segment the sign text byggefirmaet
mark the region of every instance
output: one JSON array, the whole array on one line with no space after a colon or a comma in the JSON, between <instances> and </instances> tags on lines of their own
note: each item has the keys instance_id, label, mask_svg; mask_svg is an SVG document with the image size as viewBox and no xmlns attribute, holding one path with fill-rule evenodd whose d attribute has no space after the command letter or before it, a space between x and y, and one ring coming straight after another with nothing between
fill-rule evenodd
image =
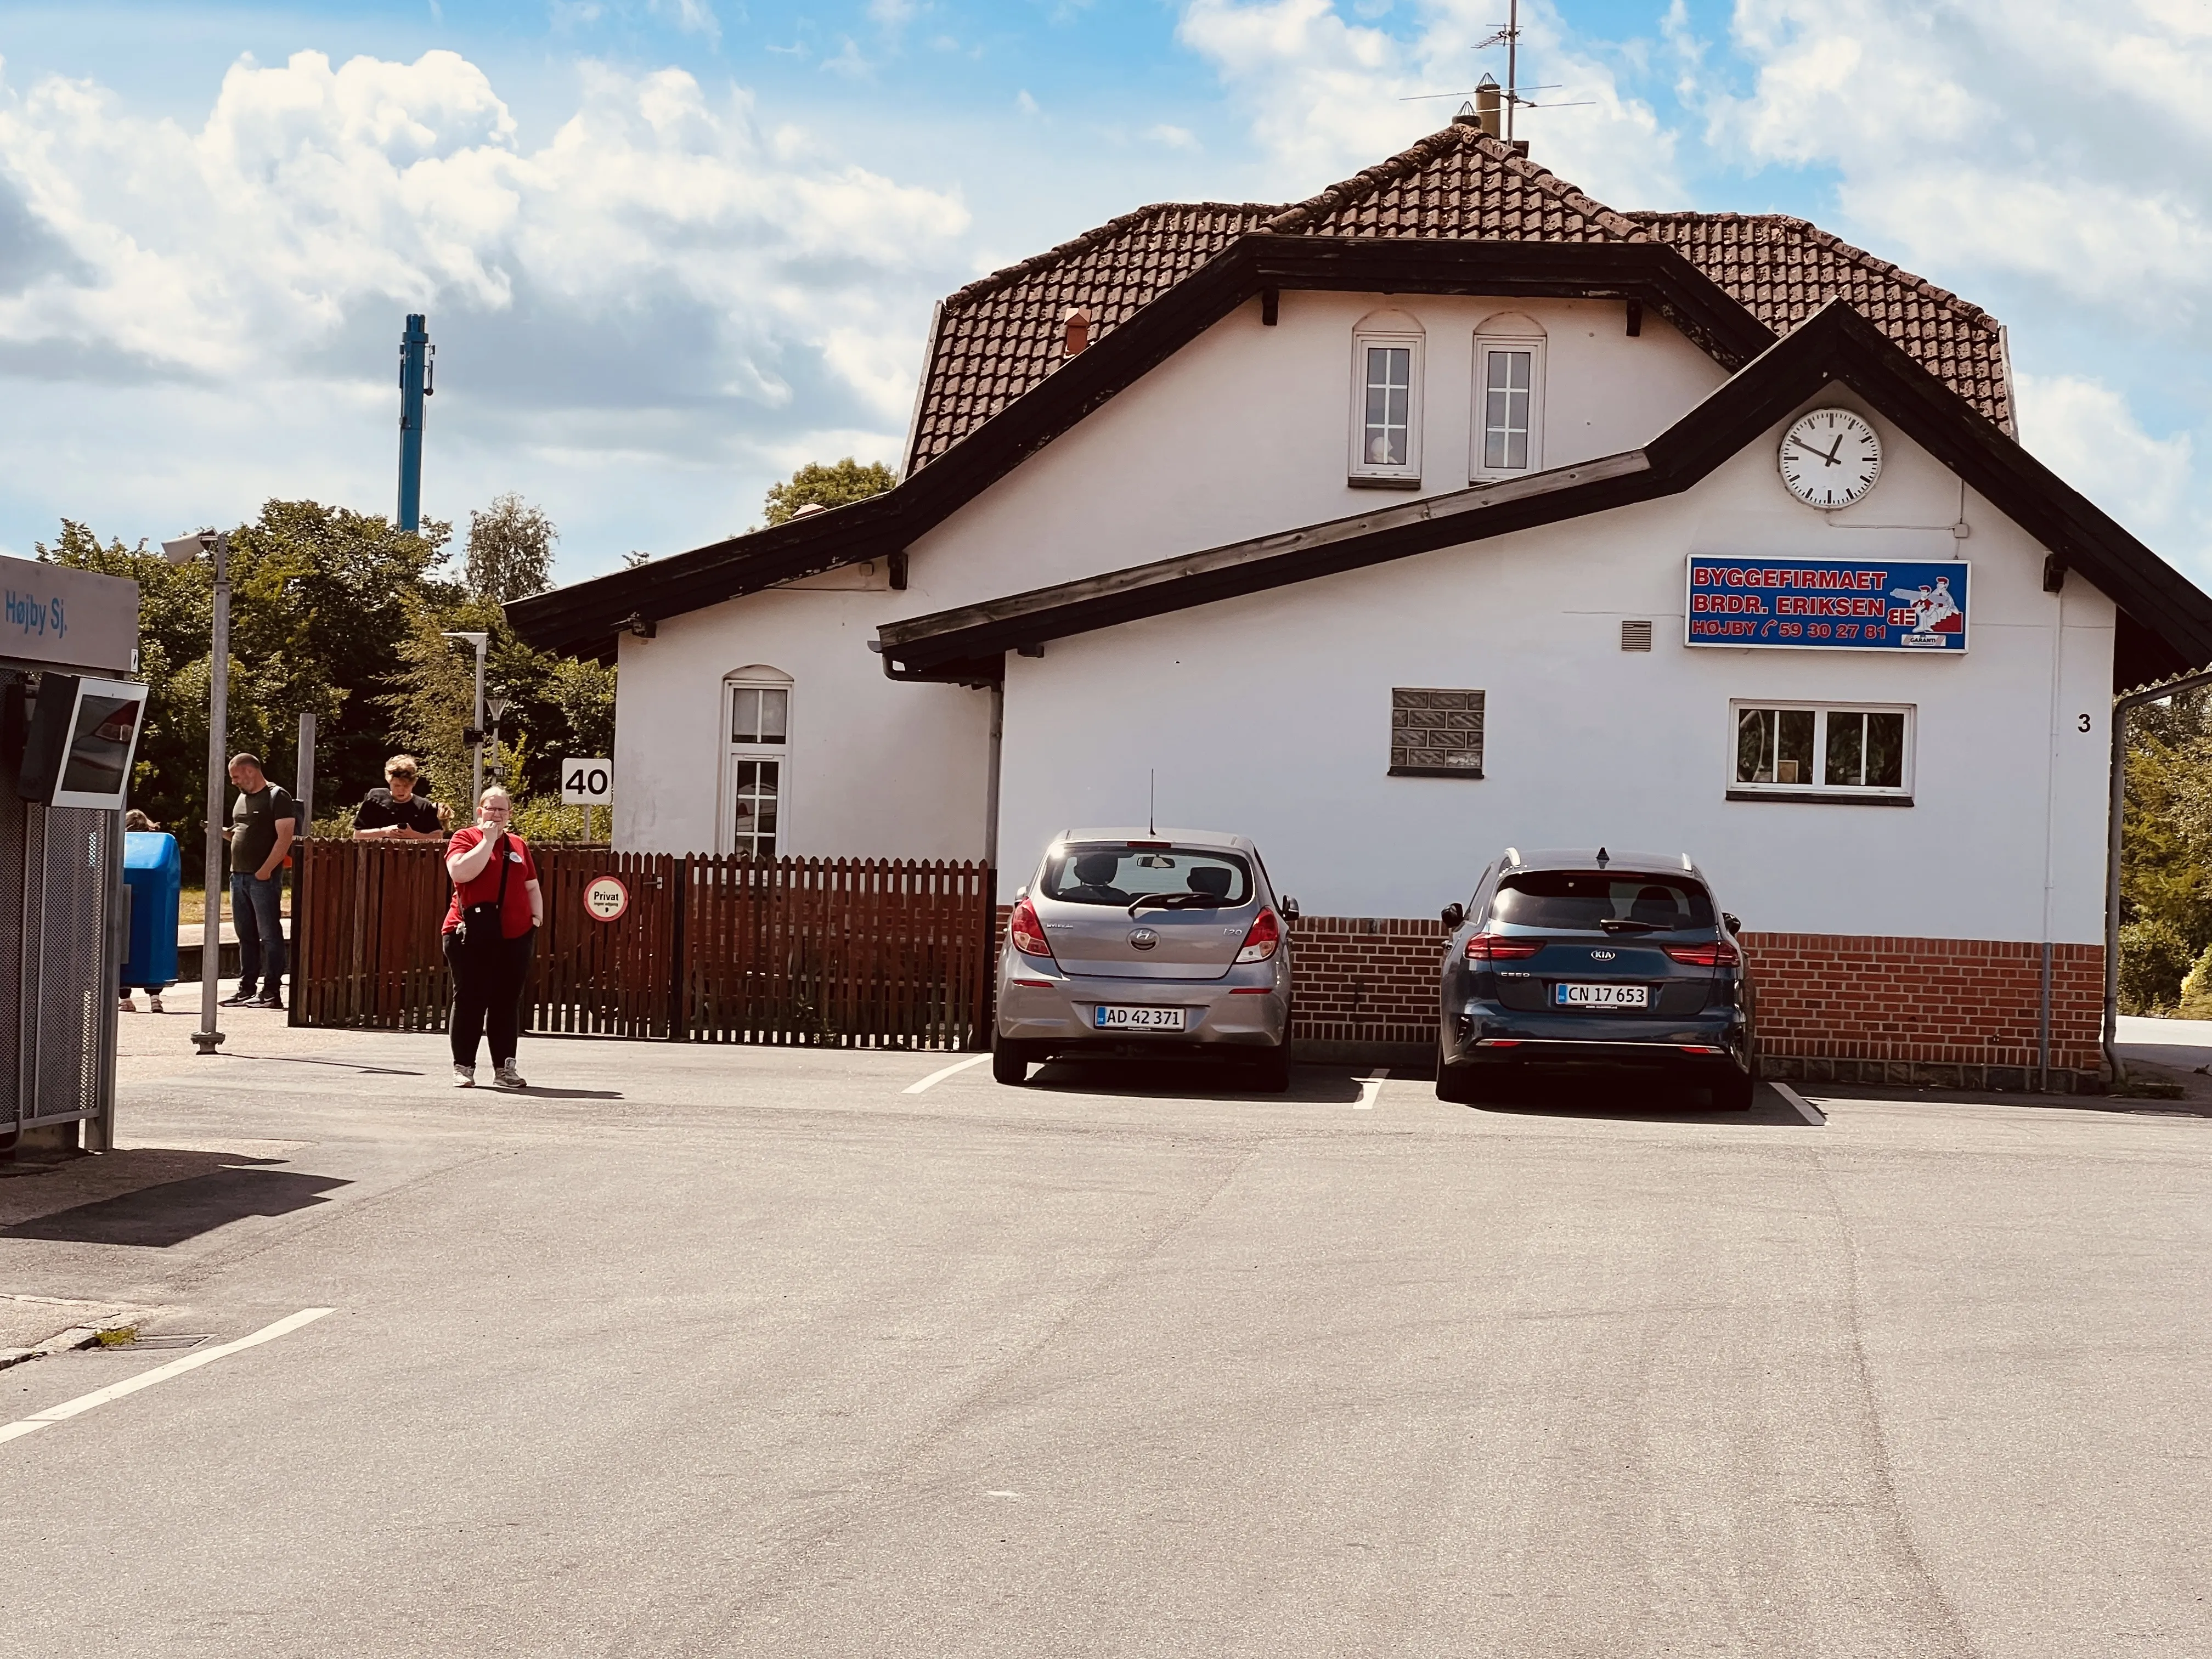
<instances>
[{"instance_id":1,"label":"sign text byggefirmaet","mask_svg":"<svg viewBox=\"0 0 2212 1659\"><path fill-rule=\"evenodd\" d=\"M1749 647L1963 653L1967 646L1968 563L1894 560L1838 561L1693 555L1689 558L1686 643L1692 646Z\"/></svg>"}]
</instances>

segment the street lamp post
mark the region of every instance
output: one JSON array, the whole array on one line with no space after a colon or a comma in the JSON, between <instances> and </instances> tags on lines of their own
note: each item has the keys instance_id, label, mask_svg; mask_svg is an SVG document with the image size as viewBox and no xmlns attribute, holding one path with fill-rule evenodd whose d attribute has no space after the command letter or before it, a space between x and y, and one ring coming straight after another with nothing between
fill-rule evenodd
<instances>
[{"instance_id":1,"label":"street lamp post","mask_svg":"<svg viewBox=\"0 0 2212 1659\"><path fill-rule=\"evenodd\" d=\"M495 774L495 781L507 787L507 768L500 749L500 726L513 701L501 688L494 688L482 705L489 717L489 736L492 751L492 769Z\"/></svg>"},{"instance_id":2,"label":"street lamp post","mask_svg":"<svg viewBox=\"0 0 2212 1659\"><path fill-rule=\"evenodd\" d=\"M447 631L443 637L465 640L473 645L475 656L473 720L464 738L472 746L474 760L470 810L472 822L476 803L480 800L483 787L483 744L485 720L485 677L489 633Z\"/></svg>"},{"instance_id":3,"label":"street lamp post","mask_svg":"<svg viewBox=\"0 0 2212 1659\"><path fill-rule=\"evenodd\" d=\"M208 748L209 778L204 876L205 891L201 959L201 1026L191 1037L201 1055L212 1054L225 1038L217 1027L221 948L220 925L224 846L222 836L225 786L228 781L227 750L228 663L230 596L227 563L228 547L227 538L211 531L163 542L164 555L173 564L184 565L206 556L214 569Z\"/></svg>"}]
</instances>

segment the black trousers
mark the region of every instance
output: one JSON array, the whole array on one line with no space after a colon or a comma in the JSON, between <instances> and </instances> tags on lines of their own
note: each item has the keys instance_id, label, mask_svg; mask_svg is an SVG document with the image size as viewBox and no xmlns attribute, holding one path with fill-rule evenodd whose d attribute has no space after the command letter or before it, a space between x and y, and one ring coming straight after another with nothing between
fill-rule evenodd
<instances>
[{"instance_id":1,"label":"black trousers","mask_svg":"<svg viewBox=\"0 0 2212 1659\"><path fill-rule=\"evenodd\" d=\"M443 951L453 980L454 999L449 1023L454 1063L472 1067L488 1024L490 1055L495 1066L512 1061L516 1055L521 1017L520 999L534 946L535 929L518 939L468 941L457 933L444 934Z\"/></svg>"}]
</instances>

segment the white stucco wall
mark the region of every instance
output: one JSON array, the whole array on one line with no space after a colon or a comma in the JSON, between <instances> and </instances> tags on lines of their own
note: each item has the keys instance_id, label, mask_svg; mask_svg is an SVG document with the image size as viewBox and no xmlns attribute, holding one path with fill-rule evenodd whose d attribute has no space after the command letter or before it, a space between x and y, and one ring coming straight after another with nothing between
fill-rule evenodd
<instances>
[{"instance_id":1,"label":"white stucco wall","mask_svg":"<svg viewBox=\"0 0 2212 1659\"><path fill-rule=\"evenodd\" d=\"M1547 334L1546 467L1638 447L1721 385L1725 371L1662 320L1647 313L1639 337L1627 337L1621 302L1284 292L1277 326L1263 325L1257 299L1237 309L914 544L914 577L933 597L901 615L993 598L1468 486L1475 329L1501 311L1531 316ZM1354 327L1380 307L1407 313L1422 324L1425 345L1419 491L1382 491L1346 485Z\"/></svg>"},{"instance_id":2,"label":"white stucco wall","mask_svg":"<svg viewBox=\"0 0 2212 1659\"><path fill-rule=\"evenodd\" d=\"M1423 495L1467 486L1475 329L1507 311L1534 318L1547 337L1545 463L1552 465L1642 444L1720 383L1722 369L1655 315L1630 339L1620 302L1285 293L1276 327L1262 325L1256 299L1224 319L915 544L908 590L891 592L879 573L866 590L775 590L660 621L657 639L621 641L614 825L618 847L647 851L722 850L725 764L720 690L725 674L754 663L775 666L795 679L783 845L791 853L975 858L982 854L989 709L986 693L888 681L866 643L880 623L1407 499L1346 485L1353 327L1379 307L1413 313L1425 329Z\"/></svg>"},{"instance_id":3,"label":"white stucco wall","mask_svg":"<svg viewBox=\"0 0 2212 1659\"><path fill-rule=\"evenodd\" d=\"M1242 831L1255 836L1278 883L1315 915L1420 915L1467 896L1481 866L1504 847L1597 845L1692 853L1752 929L2094 943L2101 937L2105 787L2114 606L2075 574L2058 598L2040 591L2044 550L1978 496L1964 495L1967 539L1953 537L1963 496L1959 480L1876 416L1885 445L1883 481L1859 507L1827 516L1796 504L1775 476L1775 430L1685 495L1050 643L1043 659L1008 658L1001 828L1005 893L1024 879L1051 834L1076 823L1142 821L1148 770L1158 769L1160 823ZM1691 552L1970 560L1972 648L1962 656L1689 647L1683 644L1684 562ZM1731 698L1910 702L1917 709L1913 806L1727 801L1733 759ZM1487 695L1484 780L1387 777L1392 687L1481 688ZM1652 619L1653 651L1622 653L1620 621ZM1839 387L1817 400L1870 410Z\"/></svg>"},{"instance_id":4,"label":"white stucco wall","mask_svg":"<svg viewBox=\"0 0 2212 1659\"><path fill-rule=\"evenodd\" d=\"M727 850L719 811L732 784L725 774L722 686L726 675L759 664L779 669L793 679L780 853L794 855L979 859L984 850L990 696L955 686L892 683L866 645L891 601L909 598L879 586L872 591L773 591L662 621L656 639L622 639L616 745L615 843L624 850L681 853Z\"/></svg>"}]
</instances>

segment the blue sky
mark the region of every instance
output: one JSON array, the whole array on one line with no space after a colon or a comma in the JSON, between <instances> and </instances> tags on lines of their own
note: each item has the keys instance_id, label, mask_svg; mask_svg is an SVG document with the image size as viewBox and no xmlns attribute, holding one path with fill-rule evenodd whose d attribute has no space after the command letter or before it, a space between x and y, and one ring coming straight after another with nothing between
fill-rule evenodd
<instances>
[{"instance_id":1,"label":"blue sky","mask_svg":"<svg viewBox=\"0 0 2212 1659\"><path fill-rule=\"evenodd\" d=\"M398 0L356 5L15 4L0 22L0 429L14 464L0 477L0 550L25 554L66 514L128 539L248 516L267 495L307 495L388 511L397 461L392 355L404 313L427 309L440 357L426 466L425 510L455 520L507 489L542 503L562 526L564 580L611 568L629 549L672 553L755 522L764 486L805 459L895 458L933 298L1140 203L1170 198L1293 200L1442 125L1454 104L1409 94L1467 88L1503 54L1475 51L1504 0L865 0L826 7L715 0ZM1522 78L1577 104L1523 116L1535 157L1614 206L1796 212L1988 307L2010 325L2027 444L2182 568L2212 585L2212 323L2202 301L2212 259L2212 9L2191 0L2114 0L2089 16L2055 1L1540 0L1523 7Z\"/></svg>"}]
</instances>

